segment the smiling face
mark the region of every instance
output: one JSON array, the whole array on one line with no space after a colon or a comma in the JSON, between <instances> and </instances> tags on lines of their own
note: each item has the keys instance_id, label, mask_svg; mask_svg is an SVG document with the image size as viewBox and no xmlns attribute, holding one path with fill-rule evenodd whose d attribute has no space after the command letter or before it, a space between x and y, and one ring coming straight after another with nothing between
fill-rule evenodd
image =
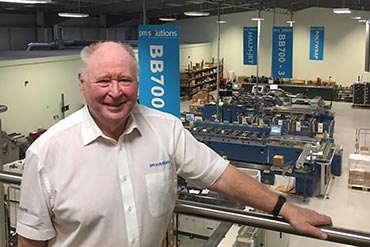
<instances>
[{"instance_id":1,"label":"smiling face","mask_svg":"<svg viewBox=\"0 0 370 247\"><path fill-rule=\"evenodd\" d=\"M112 42L106 42L98 45L90 56L85 68L85 73L79 74L79 87L84 96L90 112L95 121L104 134L116 139L122 134L133 107L136 104L138 88L137 73L134 60L126 49L120 44Z\"/></svg>"}]
</instances>

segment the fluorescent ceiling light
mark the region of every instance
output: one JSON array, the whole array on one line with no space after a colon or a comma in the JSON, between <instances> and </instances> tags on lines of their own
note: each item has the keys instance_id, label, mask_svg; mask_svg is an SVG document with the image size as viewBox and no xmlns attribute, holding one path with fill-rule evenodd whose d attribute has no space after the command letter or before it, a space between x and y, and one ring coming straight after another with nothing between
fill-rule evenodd
<instances>
[{"instance_id":1,"label":"fluorescent ceiling light","mask_svg":"<svg viewBox=\"0 0 370 247\"><path fill-rule=\"evenodd\" d=\"M352 11L348 8L335 8L333 11L334 13L339 14L350 14L351 12Z\"/></svg>"},{"instance_id":2,"label":"fluorescent ceiling light","mask_svg":"<svg viewBox=\"0 0 370 247\"><path fill-rule=\"evenodd\" d=\"M350 17L354 20L361 20L361 17L359 16L355 16L357 17Z\"/></svg>"},{"instance_id":3,"label":"fluorescent ceiling light","mask_svg":"<svg viewBox=\"0 0 370 247\"><path fill-rule=\"evenodd\" d=\"M200 17L209 16L210 14L209 12L197 11L188 11L183 13L185 14L183 15L187 16Z\"/></svg>"},{"instance_id":4,"label":"fluorescent ceiling light","mask_svg":"<svg viewBox=\"0 0 370 247\"><path fill-rule=\"evenodd\" d=\"M265 19L261 18L251 18L252 21L263 21Z\"/></svg>"},{"instance_id":5,"label":"fluorescent ceiling light","mask_svg":"<svg viewBox=\"0 0 370 247\"><path fill-rule=\"evenodd\" d=\"M172 22L176 21L176 18L174 17L160 17L158 18L160 21L167 22Z\"/></svg>"},{"instance_id":6,"label":"fluorescent ceiling light","mask_svg":"<svg viewBox=\"0 0 370 247\"><path fill-rule=\"evenodd\" d=\"M228 22L225 20L219 20L221 21L216 21L217 24L226 24Z\"/></svg>"},{"instance_id":7,"label":"fluorescent ceiling light","mask_svg":"<svg viewBox=\"0 0 370 247\"><path fill-rule=\"evenodd\" d=\"M287 22L291 28L292 26L293 28L293 26L295 22L294 20L288 20Z\"/></svg>"},{"instance_id":8,"label":"fluorescent ceiling light","mask_svg":"<svg viewBox=\"0 0 370 247\"><path fill-rule=\"evenodd\" d=\"M184 5L180 3L167 3L168 6L175 7L181 7Z\"/></svg>"},{"instance_id":9,"label":"fluorescent ceiling light","mask_svg":"<svg viewBox=\"0 0 370 247\"><path fill-rule=\"evenodd\" d=\"M85 18L89 16L89 14L81 13L58 13L59 18L60 17L75 18Z\"/></svg>"},{"instance_id":10,"label":"fluorescent ceiling light","mask_svg":"<svg viewBox=\"0 0 370 247\"><path fill-rule=\"evenodd\" d=\"M362 19L361 20L357 20L359 21L357 22L364 23L368 20Z\"/></svg>"},{"instance_id":11,"label":"fluorescent ceiling light","mask_svg":"<svg viewBox=\"0 0 370 247\"><path fill-rule=\"evenodd\" d=\"M0 2L14 3L27 4L40 4L51 3L51 0L0 0Z\"/></svg>"}]
</instances>

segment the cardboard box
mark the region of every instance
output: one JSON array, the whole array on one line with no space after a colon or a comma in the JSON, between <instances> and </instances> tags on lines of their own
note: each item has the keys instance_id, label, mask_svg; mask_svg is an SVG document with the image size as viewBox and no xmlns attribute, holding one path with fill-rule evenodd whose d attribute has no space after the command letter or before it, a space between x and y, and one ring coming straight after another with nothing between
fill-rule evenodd
<instances>
[{"instance_id":1,"label":"cardboard box","mask_svg":"<svg viewBox=\"0 0 370 247\"><path fill-rule=\"evenodd\" d=\"M289 78L283 78L282 80L283 84L291 84L291 82Z\"/></svg>"},{"instance_id":2,"label":"cardboard box","mask_svg":"<svg viewBox=\"0 0 370 247\"><path fill-rule=\"evenodd\" d=\"M283 168L284 162L284 156L280 155L274 155L273 158L273 166L276 167Z\"/></svg>"},{"instance_id":3,"label":"cardboard box","mask_svg":"<svg viewBox=\"0 0 370 247\"><path fill-rule=\"evenodd\" d=\"M359 154L368 155L370 154L369 151L369 147L365 146L361 146L359 152Z\"/></svg>"},{"instance_id":4,"label":"cardboard box","mask_svg":"<svg viewBox=\"0 0 370 247\"><path fill-rule=\"evenodd\" d=\"M291 82L292 84L297 85L305 85L305 80L299 79L292 79Z\"/></svg>"},{"instance_id":5,"label":"cardboard box","mask_svg":"<svg viewBox=\"0 0 370 247\"><path fill-rule=\"evenodd\" d=\"M201 112L198 111L198 108L203 108L204 106L204 104L195 103L191 103L193 104L190 104L189 108L189 112L194 114L197 115L201 115Z\"/></svg>"},{"instance_id":6,"label":"cardboard box","mask_svg":"<svg viewBox=\"0 0 370 247\"><path fill-rule=\"evenodd\" d=\"M210 94L209 94L207 90L202 90L193 95L192 99L192 103L199 103L203 102L203 104L208 103L215 100L213 96Z\"/></svg>"},{"instance_id":7,"label":"cardboard box","mask_svg":"<svg viewBox=\"0 0 370 247\"><path fill-rule=\"evenodd\" d=\"M364 185L365 187L369 187L370 189L370 172L368 171L366 171L365 174Z\"/></svg>"},{"instance_id":8,"label":"cardboard box","mask_svg":"<svg viewBox=\"0 0 370 247\"><path fill-rule=\"evenodd\" d=\"M237 82L240 83L248 82L249 78L248 76L238 76L237 78Z\"/></svg>"},{"instance_id":9,"label":"cardboard box","mask_svg":"<svg viewBox=\"0 0 370 247\"><path fill-rule=\"evenodd\" d=\"M323 80L322 83L322 85L327 86L335 86L336 85L336 81L329 80L331 81L327 80Z\"/></svg>"},{"instance_id":10,"label":"cardboard box","mask_svg":"<svg viewBox=\"0 0 370 247\"><path fill-rule=\"evenodd\" d=\"M180 72L180 80L188 80L190 77L188 73L184 72Z\"/></svg>"}]
</instances>

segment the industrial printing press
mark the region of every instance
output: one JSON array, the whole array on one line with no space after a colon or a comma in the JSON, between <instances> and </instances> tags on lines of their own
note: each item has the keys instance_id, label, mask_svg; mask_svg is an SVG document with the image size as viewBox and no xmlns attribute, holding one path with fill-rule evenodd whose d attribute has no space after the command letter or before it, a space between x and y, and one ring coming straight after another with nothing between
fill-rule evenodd
<instances>
[{"instance_id":1,"label":"industrial printing press","mask_svg":"<svg viewBox=\"0 0 370 247\"><path fill-rule=\"evenodd\" d=\"M206 104L202 110L202 121L196 121L189 127L189 131L200 141L204 143L239 167L258 169L261 173L261 181L267 184L274 184L277 175L281 175L295 178L295 193L306 196L327 196L326 192L332 175L340 176L342 172L341 162L342 158L342 149L334 144L333 136L334 128L334 115L320 98L308 99L304 97L287 95L277 91L266 95L260 95L244 94L223 99L224 104Z\"/></svg>"}]
</instances>

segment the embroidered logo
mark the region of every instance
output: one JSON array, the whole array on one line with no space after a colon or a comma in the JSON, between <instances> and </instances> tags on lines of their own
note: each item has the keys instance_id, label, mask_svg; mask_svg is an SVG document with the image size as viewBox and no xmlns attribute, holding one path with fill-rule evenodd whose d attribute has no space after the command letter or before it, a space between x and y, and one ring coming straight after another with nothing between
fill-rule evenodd
<instances>
[{"instance_id":1,"label":"embroidered logo","mask_svg":"<svg viewBox=\"0 0 370 247\"><path fill-rule=\"evenodd\" d=\"M28 212L28 209L21 206L18 207L19 210L24 212Z\"/></svg>"},{"instance_id":2,"label":"embroidered logo","mask_svg":"<svg viewBox=\"0 0 370 247\"><path fill-rule=\"evenodd\" d=\"M159 161L154 163L150 163L149 165L149 169L150 168L161 166L164 166L169 164L172 162L169 160L162 160L164 161Z\"/></svg>"}]
</instances>

